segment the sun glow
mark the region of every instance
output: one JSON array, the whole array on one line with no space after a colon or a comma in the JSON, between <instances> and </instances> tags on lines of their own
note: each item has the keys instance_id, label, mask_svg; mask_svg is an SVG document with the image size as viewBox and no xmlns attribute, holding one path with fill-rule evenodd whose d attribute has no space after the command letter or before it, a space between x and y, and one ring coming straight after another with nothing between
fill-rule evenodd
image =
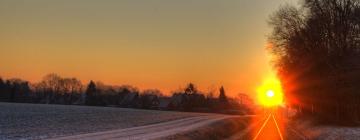
<instances>
[{"instance_id":1,"label":"sun glow","mask_svg":"<svg viewBox=\"0 0 360 140\"><path fill-rule=\"evenodd\" d=\"M268 90L266 93L266 95L270 98L274 96L274 92L272 90Z\"/></svg>"},{"instance_id":2,"label":"sun glow","mask_svg":"<svg viewBox=\"0 0 360 140\"><path fill-rule=\"evenodd\" d=\"M258 103L267 107L269 107L281 105L283 104L283 94L280 79L279 81L276 77L272 77L265 80L262 85L257 88L257 99Z\"/></svg>"}]
</instances>

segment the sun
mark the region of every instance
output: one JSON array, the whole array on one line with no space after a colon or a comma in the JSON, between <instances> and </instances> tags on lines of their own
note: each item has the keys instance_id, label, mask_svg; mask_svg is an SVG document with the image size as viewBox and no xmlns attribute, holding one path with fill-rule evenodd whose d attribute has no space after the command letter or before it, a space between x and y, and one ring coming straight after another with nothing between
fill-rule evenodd
<instances>
[{"instance_id":1,"label":"sun","mask_svg":"<svg viewBox=\"0 0 360 140\"><path fill-rule=\"evenodd\" d=\"M266 107L270 107L282 105L283 103L283 94L280 79L279 81L276 77L272 77L265 80L262 85L257 88L257 99L258 103Z\"/></svg>"},{"instance_id":2,"label":"sun","mask_svg":"<svg viewBox=\"0 0 360 140\"><path fill-rule=\"evenodd\" d=\"M273 90L268 90L266 93L266 95L270 98L274 96L274 94Z\"/></svg>"}]
</instances>

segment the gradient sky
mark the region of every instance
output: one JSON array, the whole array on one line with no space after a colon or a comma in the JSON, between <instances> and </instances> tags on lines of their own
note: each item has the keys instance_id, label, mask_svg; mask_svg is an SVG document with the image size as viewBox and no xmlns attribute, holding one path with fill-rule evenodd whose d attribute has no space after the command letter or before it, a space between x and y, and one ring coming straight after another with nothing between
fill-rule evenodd
<instances>
[{"instance_id":1,"label":"gradient sky","mask_svg":"<svg viewBox=\"0 0 360 140\"><path fill-rule=\"evenodd\" d=\"M266 37L271 30L267 23L269 15L276 10L279 6L290 2L286 0L50 0L0 0L0 76L4 78L20 78L36 82L49 73L56 73L65 77L77 77L85 83L92 79L115 85L129 84L139 87L140 89L157 88L166 93L183 87L189 82L193 82L203 91L216 88L222 84L229 94L235 95L240 92L254 94L256 88L271 72L269 60L266 50Z\"/></svg>"}]
</instances>

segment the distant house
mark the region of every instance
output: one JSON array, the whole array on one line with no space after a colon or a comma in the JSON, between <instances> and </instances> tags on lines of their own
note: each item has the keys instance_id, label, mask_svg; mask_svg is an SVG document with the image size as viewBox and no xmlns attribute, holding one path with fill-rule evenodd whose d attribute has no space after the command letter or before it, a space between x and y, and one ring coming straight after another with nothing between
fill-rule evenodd
<instances>
[{"instance_id":1,"label":"distant house","mask_svg":"<svg viewBox=\"0 0 360 140\"><path fill-rule=\"evenodd\" d=\"M146 95L141 95L139 103L140 103L141 108L148 109L157 109L159 105L159 99L157 95L149 94L144 94Z\"/></svg>"},{"instance_id":2,"label":"distant house","mask_svg":"<svg viewBox=\"0 0 360 140\"><path fill-rule=\"evenodd\" d=\"M160 103L158 96L154 95L150 97L151 105L151 107L149 108L153 109L157 109Z\"/></svg>"}]
</instances>

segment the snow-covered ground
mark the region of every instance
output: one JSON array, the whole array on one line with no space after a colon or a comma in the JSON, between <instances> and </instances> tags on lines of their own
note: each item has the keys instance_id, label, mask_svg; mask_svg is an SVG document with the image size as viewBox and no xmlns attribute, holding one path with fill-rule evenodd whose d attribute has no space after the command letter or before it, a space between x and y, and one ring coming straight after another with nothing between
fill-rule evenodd
<instances>
[{"instance_id":1,"label":"snow-covered ground","mask_svg":"<svg viewBox=\"0 0 360 140\"><path fill-rule=\"evenodd\" d=\"M261 123L261 116L231 116L214 114L198 113L192 113L165 111L147 110L130 109L110 107L99 107L60 105L28 104L12 103L0 103L0 140L15 139L47 139L51 138L60 139L106 139L110 138L121 139L209 139L216 139L231 138L240 139L245 138L252 139L253 130L251 120L257 120ZM285 139L298 140L308 139L325 140L360 140L360 127L321 126L317 125L313 125L310 121L298 119L290 124L285 130L284 134L286 135Z\"/></svg>"},{"instance_id":2,"label":"snow-covered ground","mask_svg":"<svg viewBox=\"0 0 360 140\"><path fill-rule=\"evenodd\" d=\"M321 125L314 125L309 121L301 120L303 121L298 121L294 124L297 130L307 137L308 139L325 140L359 140L360 138L360 127L349 127L341 126Z\"/></svg>"},{"instance_id":3,"label":"snow-covered ground","mask_svg":"<svg viewBox=\"0 0 360 140\"><path fill-rule=\"evenodd\" d=\"M194 113L189 113L165 111L143 110L118 108L106 107L70 106L72 105L55 105L33 104L3 103L0 103L0 139L42 139L90 133L107 131L154 124L192 117L205 116L210 114Z\"/></svg>"},{"instance_id":4,"label":"snow-covered ground","mask_svg":"<svg viewBox=\"0 0 360 140\"><path fill-rule=\"evenodd\" d=\"M205 116L191 117L183 119L179 119L177 120L154 124L136 127L122 129L91 133L87 134L83 134L71 136L55 138L51 140L106 140L110 139L117 140L129 139L130 140L142 140L146 139L148 140L161 139L165 139L170 136L174 135L188 132L199 128L203 126L207 126L211 124L225 119L230 118L230 116L220 115L207 115Z\"/></svg>"}]
</instances>

